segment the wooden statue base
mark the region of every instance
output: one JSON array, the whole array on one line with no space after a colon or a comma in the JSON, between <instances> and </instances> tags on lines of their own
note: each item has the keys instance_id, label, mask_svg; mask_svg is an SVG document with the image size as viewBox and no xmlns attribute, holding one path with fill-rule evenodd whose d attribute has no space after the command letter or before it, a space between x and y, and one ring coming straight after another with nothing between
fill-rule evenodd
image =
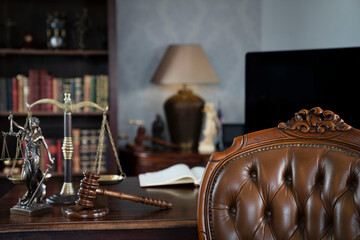
<instances>
[{"instance_id":1,"label":"wooden statue base","mask_svg":"<svg viewBox=\"0 0 360 240\"><path fill-rule=\"evenodd\" d=\"M71 195L55 194L46 199L46 202L50 204L59 204L70 205L75 204L75 202L78 198L78 196L76 195Z\"/></svg>"},{"instance_id":2,"label":"wooden statue base","mask_svg":"<svg viewBox=\"0 0 360 240\"><path fill-rule=\"evenodd\" d=\"M90 219L104 217L109 213L109 209L107 207L103 206L95 206L92 208L87 208L82 206L76 205L72 205L74 206L71 206L66 210L64 215L69 218L84 219Z\"/></svg>"},{"instance_id":3,"label":"wooden statue base","mask_svg":"<svg viewBox=\"0 0 360 240\"><path fill-rule=\"evenodd\" d=\"M42 214L46 213L51 212L51 207L49 204L43 203L45 204L33 204L29 206L22 206L18 204L14 206L10 209L10 213L13 214L29 216L33 216Z\"/></svg>"}]
</instances>

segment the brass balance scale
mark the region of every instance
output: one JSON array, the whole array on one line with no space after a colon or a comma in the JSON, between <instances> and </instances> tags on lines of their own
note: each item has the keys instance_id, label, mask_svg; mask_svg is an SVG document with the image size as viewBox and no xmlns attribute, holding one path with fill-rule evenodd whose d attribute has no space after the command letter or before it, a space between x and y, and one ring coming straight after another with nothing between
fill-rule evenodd
<instances>
[{"instance_id":1,"label":"brass balance scale","mask_svg":"<svg viewBox=\"0 0 360 240\"><path fill-rule=\"evenodd\" d=\"M32 115L31 108L39 104L51 104L55 105L59 108L64 110L64 138L62 148L64 159L64 182L60 193L52 196L45 200L49 203L62 204L72 204L76 201L77 197L72 184L72 164L73 146L71 134L72 127L72 119L71 115L73 110L85 107L92 107L102 111L103 113L103 117L100 131L99 142L97 148L94 165L93 166L93 172L100 174L100 168L102 160L102 152L106 129L119 170L119 175L100 175L99 183L102 184L112 184L121 182L126 176L122 169L118 155L107 119L107 114L108 107L103 108L97 104L89 101L85 101L72 105L70 93L64 93L64 103L61 103L53 99L41 99L31 104L27 104L28 111L28 115L26 119L25 128L27 127L28 121ZM0 160L5 161L12 162L12 166L9 174L8 175L8 179L15 184L23 184L26 182L21 177L21 173L14 173L14 169L17 163L23 161L22 143L24 136L13 131L12 118L10 121L10 132L3 132L3 140L2 155ZM15 158L11 158L9 152L6 139L10 136L17 138ZM52 176L46 171L44 178L45 181Z\"/></svg>"}]
</instances>

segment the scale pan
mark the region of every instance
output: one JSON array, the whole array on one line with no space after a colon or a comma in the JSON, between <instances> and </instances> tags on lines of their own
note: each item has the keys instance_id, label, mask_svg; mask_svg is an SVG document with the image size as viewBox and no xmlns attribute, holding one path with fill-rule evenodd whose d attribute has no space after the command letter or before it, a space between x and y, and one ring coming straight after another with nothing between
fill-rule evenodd
<instances>
[{"instance_id":1,"label":"scale pan","mask_svg":"<svg viewBox=\"0 0 360 240\"><path fill-rule=\"evenodd\" d=\"M13 175L8 177L9 180L14 184L25 184L25 180L22 180L21 178L21 174L13 174ZM44 181L46 181L52 176L49 172L45 177Z\"/></svg>"},{"instance_id":2,"label":"scale pan","mask_svg":"<svg viewBox=\"0 0 360 240\"><path fill-rule=\"evenodd\" d=\"M18 163L18 164L22 165L24 159L22 158L4 158L0 160L3 161L6 166L11 166L13 163L13 161L17 161Z\"/></svg>"},{"instance_id":3,"label":"scale pan","mask_svg":"<svg viewBox=\"0 0 360 240\"><path fill-rule=\"evenodd\" d=\"M101 175L99 179L98 180L99 184L103 185L114 184L121 182L125 177L121 175Z\"/></svg>"}]
</instances>

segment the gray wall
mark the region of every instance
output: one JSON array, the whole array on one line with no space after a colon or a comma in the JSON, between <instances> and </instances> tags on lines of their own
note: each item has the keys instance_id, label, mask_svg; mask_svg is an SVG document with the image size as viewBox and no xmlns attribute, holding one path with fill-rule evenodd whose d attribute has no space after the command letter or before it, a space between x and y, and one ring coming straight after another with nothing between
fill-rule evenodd
<instances>
[{"instance_id":1,"label":"gray wall","mask_svg":"<svg viewBox=\"0 0 360 240\"><path fill-rule=\"evenodd\" d=\"M158 86L150 83L151 78L157 67L166 48L170 44L183 44L192 43L201 44L219 78L220 83L215 85L191 86L194 92L200 96L206 101L211 101L218 105L219 101L227 122L244 122L244 58L246 51L260 50L260 0L140 0L117 0L117 48L119 87L118 106L119 129L120 133L126 132L126 122L130 119L143 119L149 131L156 112L164 117L163 106L164 101L178 90L180 86Z\"/></svg>"},{"instance_id":2,"label":"gray wall","mask_svg":"<svg viewBox=\"0 0 360 240\"><path fill-rule=\"evenodd\" d=\"M360 0L303 0L299 1L279 0L262 0L261 21L261 46L262 50L308 49L319 48L328 48L345 47L360 46Z\"/></svg>"},{"instance_id":3,"label":"gray wall","mask_svg":"<svg viewBox=\"0 0 360 240\"><path fill-rule=\"evenodd\" d=\"M156 113L163 115L163 104L165 100L176 92L179 86L169 87L157 86L150 83L151 78L168 44L197 43L202 45L219 78L220 83L216 85L192 86L193 90L205 100L214 102L217 106L221 100L221 106L227 122L244 123L244 70L245 64L244 59L245 53L250 51L321 48L360 46L360 0L303 0L299 1L279 0L117 0L117 26L119 86L119 109L118 113L120 134L126 132L126 122L132 118L145 120L146 125L149 130Z\"/></svg>"}]
</instances>

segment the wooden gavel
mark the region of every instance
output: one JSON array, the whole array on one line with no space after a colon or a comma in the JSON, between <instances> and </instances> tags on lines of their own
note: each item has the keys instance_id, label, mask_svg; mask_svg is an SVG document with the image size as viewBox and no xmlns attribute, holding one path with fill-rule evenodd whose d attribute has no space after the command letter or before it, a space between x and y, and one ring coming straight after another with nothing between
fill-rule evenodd
<instances>
[{"instance_id":1,"label":"wooden gavel","mask_svg":"<svg viewBox=\"0 0 360 240\"><path fill-rule=\"evenodd\" d=\"M152 137L146 135L146 131L145 127L141 126L140 126L137 131L137 134L135 138L135 145L140 146L142 146L142 142L145 140L147 140L153 142L175 149L180 149L180 146L176 144L170 142L164 141L164 140Z\"/></svg>"},{"instance_id":2,"label":"wooden gavel","mask_svg":"<svg viewBox=\"0 0 360 240\"><path fill-rule=\"evenodd\" d=\"M119 192L110 191L99 187L98 179L100 178L100 174L95 174L85 171L84 176L80 183L80 187L78 193L78 199L76 202L77 205L88 208L92 208L94 205L92 201L96 198L97 193L101 195L116 197L122 199L126 199L132 201L141 203L155 206L165 208L172 208L172 203L163 200L150 198L151 197L145 197Z\"/></svg>"}]
</instances>

